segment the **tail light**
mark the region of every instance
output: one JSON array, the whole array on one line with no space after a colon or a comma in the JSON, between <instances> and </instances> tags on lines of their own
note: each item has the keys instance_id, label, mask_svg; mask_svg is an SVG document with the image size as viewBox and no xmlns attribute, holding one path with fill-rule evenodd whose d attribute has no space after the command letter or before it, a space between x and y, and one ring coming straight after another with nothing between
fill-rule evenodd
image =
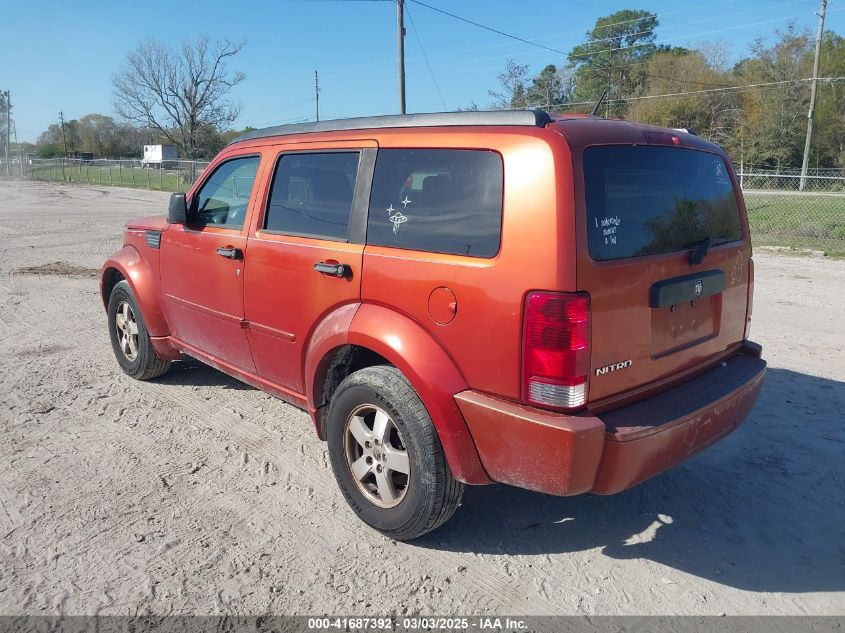
<instances>
[{"instance_id":1,"label":"tail light","mask_svg":"<svg viewBox=\"0 0 845 633\"><path fill-rule=\"evenodd\" d=\"M746 320L744 332L744 339L748 339L750 332L750 324L752 315L753 303L754 281L754 264L753 259L749 257L748 262L748 276L747 299L747 307Z\"/></svg>"},{"instance_id":2,"label":"tail light","mask_svg":"<svg viewBox=\"0 0 845 633\"><path fill-rule=\"evenodd\" d=\"M561 410L572 410L586 405L590 362L589 349L589 294L582 293L530 292L525 299L522 356L522 398L528 403Z\"/></svg>"}]
</instances>

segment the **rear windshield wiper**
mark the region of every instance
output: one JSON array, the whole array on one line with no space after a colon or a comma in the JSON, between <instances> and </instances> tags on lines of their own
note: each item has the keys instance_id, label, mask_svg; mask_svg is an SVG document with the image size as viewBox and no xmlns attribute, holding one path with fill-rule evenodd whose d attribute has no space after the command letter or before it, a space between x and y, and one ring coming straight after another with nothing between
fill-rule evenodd
<instances>
[{"instance_id":1,"label":"rear windshield wiper","mask_svg":"<svg viewBox=\"0 0 845 633\"><path fill-rule=\"evenodd\" d=\"M688 244L685 246L693 248L689 256L689 265L696 265L702 263L708 252L711 246L717 245L731 241L730 237L723 235L722 236L708 237Z\"/></svg>"}]
</instances>

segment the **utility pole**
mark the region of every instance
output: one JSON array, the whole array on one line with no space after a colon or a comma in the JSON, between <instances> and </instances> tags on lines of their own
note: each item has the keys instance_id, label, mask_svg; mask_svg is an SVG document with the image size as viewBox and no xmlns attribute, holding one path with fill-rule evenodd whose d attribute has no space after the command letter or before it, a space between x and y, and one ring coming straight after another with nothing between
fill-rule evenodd
<instances>
[{"instance_id":1,"label":"utility pole","mask_svg":"<svg viewBox=\"0 0 845 633\"><path fill-rule=\"evenodd\" d=\"M404 27L404 0L396 0L397 4L397 25L398 47L398 63L400 114L406 114L405 80L404 47L405 28Z\"/></svg>"},{"instance_id":2,"label":"utility pole","mask_svg":"<svg viewBox=\"0 0 845 633\"><path fill-rule=\"evenodd\" d=\"M799 186L799 191L804 191L806 182L812 133L814 111L820 60L820 52L823 34L827 0L821 0L818 28L815 46L815 53L808 118L807 132L803 157L801 175Z\"/></svg>"},{"instance_id":3,"label":"utility pole","mask_svg":"<svg viewBox=\"0 0 845 633\"><path fill-rule=\"evenodd\" d=\"M11 170L9 160L10 128L11 126L10 112L11 108L10 99L10 91L7 90L5 94L6 116L5 152L5 169L7 177L11 175Z\"/></svg>"},{"instance_id":4,"label":"utility pole","mask_svg":"<svg viewBox=\"0 0 845 633\"><path fill-rule=\"evenodd\" d=\"M315 70L315 87L316 109L316 120L318 123L320 119L319 112L319 83L318 72L319 71Z\"/></svg>"},{"instance_id":5,"label":"utility pole","mask_svg":"<svg viewBox=\"0 0 845 633\"><path fill-rule=\"evenodd\" d=\"M63 111L60 111L60 117L64 149L64 155L61 160L62 172L62 179L65 180L64 167L64 161L67 156L67 146L65 133L65 129L63 115Z\"/></svg>"},{"instance_id":6,"label":"utility pole","mask_svg":"<svg viewBox=\"0 0 845 633\"><path fill-rule=\"evenodd\" d=\"M24 175L23 158L22 150L17 136L16 123L15 124L14 139L18 153L19 167L20 175L22 179Z\"/></svg>"},{"instance_id":7,"label":"utility pole","mask_svg":"<svg viewBox=\"0 0 845 633\"><path fill-rule=\"evenodd\" d=\"M67 146L65 132L65 126L63 116L63 111L60 111L60 117L61 127L63 139L64 153L65 157L67 157Z\"/></svg>"}]
</instances>

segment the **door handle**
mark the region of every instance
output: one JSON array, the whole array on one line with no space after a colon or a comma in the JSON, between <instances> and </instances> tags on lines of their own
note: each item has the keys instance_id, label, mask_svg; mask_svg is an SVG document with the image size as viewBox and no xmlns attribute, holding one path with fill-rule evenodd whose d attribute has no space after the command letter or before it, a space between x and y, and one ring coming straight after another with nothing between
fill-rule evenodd
<instances>
[{"instance_id":1,"label":"door handle","mask_svg":"<svg viewBox=\"0 0 845 633\"><path fill-rule=\"evenodd\" d=\"M319 262L314 265L314 269L319 273L340 278L345 277L351 272L349 267L344 264L337 263Z\"/></svg>"},{"instance_id":2,"label":"door handle","mask_svg":"<svg viewBox=\"0 0 845 633\"><path fill-rule=\"evenodd\" d=\"M241 249L233 247L220 247L215 250L219 256L224 257L230 259L237 260L242 258L243 254Z\"/></svg>"}]
</instances>

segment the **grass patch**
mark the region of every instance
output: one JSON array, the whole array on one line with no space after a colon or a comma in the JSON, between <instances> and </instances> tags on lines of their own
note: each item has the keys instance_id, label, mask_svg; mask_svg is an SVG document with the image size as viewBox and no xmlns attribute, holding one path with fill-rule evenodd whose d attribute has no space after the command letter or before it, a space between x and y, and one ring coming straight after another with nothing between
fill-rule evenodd
<instances>
[{"instance_id":1,"label":"grass patch","mask_svg":"<svg viewBox=\"0 0 845 633\"><path fill-rule=\"evenodd\" d=\"M175 170L121 166L106 167L78 165L66 165L63 172L61 166L48 165L33 167L32 178L37 180L64 181L103 186L116 186L175 192L176 191L186 192L193 182L190 170ZM201 172L198 168L195 173L198 178Z\"/></svg>"},{"instance_id":2,"label":"grass patch","mask_svg":"<svg viewBox=\"0 0 845 633\"><path fill-rule=\"evenodd\" d=\"M845 194L822 194L776 193L745 191L744 195L754 244L806 248L823 251L826 255L845 256Z\"/></svg>"}]
</instances>

